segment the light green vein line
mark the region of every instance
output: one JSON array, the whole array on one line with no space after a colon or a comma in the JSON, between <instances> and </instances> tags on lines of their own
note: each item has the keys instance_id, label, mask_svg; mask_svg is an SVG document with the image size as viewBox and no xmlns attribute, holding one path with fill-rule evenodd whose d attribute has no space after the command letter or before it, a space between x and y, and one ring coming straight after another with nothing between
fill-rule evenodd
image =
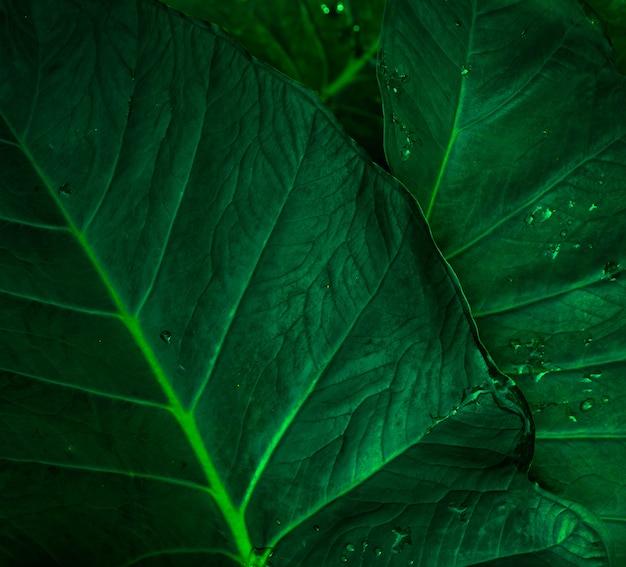
<instances>
[{"instance_id":1,"label":"light green vein line","mask_svg":"<svg viewBox=\"0 0 626 567\"><path fill-rule=\"evenodd\" d=\"M154 480L168 484L203 491L213 496L213 491L206 486L198 483L165 476L140 473L128 470L121 470L113 468L99 467L95 467L91 465L76 465L63 462L47 460L19 459L17 458L3 457L3 460L16 463L35 463L50 466L54 466L65 469L87 472L97 472L109 474L113 474L125 477L146 479L149 480Z\"/></svg>"},{"instance_id":2,"label":"light green vein line","mask_svg":"<svg viewBox=\"0 0 626 567\"><path fill-rule=\"evenodd\" d=\"M66 388L72 390L77 390L84 393L88 393L94 396L120 401L157 409L169 411L169 407L157 402L126 396L114 394L112 393L65 382L61 382L47 378L42 377L38 375L22 372L17 372L13 369L11 369L0 366L0 371L12 372L31 379L48 384L52 384L61 388Z\"/></svg>"},{"instance_id":3,"label":"light green vein line","mask_svg":"<svg viewBox=\"0 0 626 567\"><path fill-rule=\"evenodd\" d=\"M358 59L351 59L342 72L334 81L322 90L320 97L324 103L326 102L354 80L359 71L370 61L377 51L378 45L378 40L375 40L369 47Z\"/></svg>"},{"instance_id":4,"label":"light green vein line","mask_svg":"<svg viewBox=\"0 0 626 567\"><path fill-rule=\"evenodd\" d=\"M502 307L496 308L489 310L472 312L472 317L477 318L485 317L497 314L509 312L524 307L537 304L544 301L575 291L582 289L603 281L597 278L584 280L579 283L557 291L553 293L538 297L529 298L528 300L522 301Z\"/></svg>"}]
</instances>

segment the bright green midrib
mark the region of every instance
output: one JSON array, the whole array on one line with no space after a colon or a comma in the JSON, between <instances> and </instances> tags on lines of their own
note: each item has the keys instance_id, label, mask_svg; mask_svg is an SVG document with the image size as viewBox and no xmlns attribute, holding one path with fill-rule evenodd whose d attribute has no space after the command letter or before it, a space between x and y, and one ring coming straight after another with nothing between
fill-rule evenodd
<instances>
[{"instance_id":1,"label":"bright green midrib","mask_svg":"<svg viewBox=\"0 0 626 567\"><path fill-rule=\"evenodd\" d=\"M107 280L104 280L121 314L123 320L145 357L170 404L170 410L180 425L204 472L209 486L208 491L214 498L231 530L235 544L243 560L247 560L252 550L252 546L242 512L233 504L223 483L205 447L192 411L185 410L166 377L155 356L153 351L147 343L139 324L137 318L127 313L118 296Z\"/></svg>"},{"instance_id":2,"label":"bright green midrib","mask_svg":"<svg viewBox=\"0 0 626 567\"><path fill-rule=\"evenodd\" d=\"M429 221L434 208L437 195L441 185L446 166L450 156L453 145L458 134L458 131L456 127L458 116L458 110L460 104L457 107L457 112L455 116L454 123L449 141L439 171L438 176L433 188L428 206L425 215L426 220Z\"/></svg>"},{"instance_id":3,"label":"bright green midrib","mask_svg":"<svg viewBox=\"0 0 626 567\"><path fill-rule=\"evenodd\" d=\"M128 329L145 358L169 403L169 410L178 422L201 466L208 484L205 491L213 497L231 530L233 541L239 553L241 564L246 566L253 550L242 510L238 509L233 503L206 449L194 418L192 411L185 410L168 380L142 331L137 317L130 314L112 284L111 280L99 261L85 236L75 224L52 187L52 185L38 166L34 158L26 148L26 144L20 143L21 147L36 173L43 180L65 219L69 230L76 238L108 291L112 300L118 311L118 316ZM225 549L225 554L230 555Z\"/></svg>"},{"instance_id":4,"label":"bright green midrib","mask_svg":"<svg viewBox=\"0 0 626 567\"><path fill-rule=\"evenodd\" d=\"M121 321L125 324L145 358L169 403L169 410L180 425L182 430L197 458L208 482L207 492L214 498L232 532L233 539L243 563L249 556L252 550L252 546L242 512L233 504L204 444L192 411L186 411L168 380L152 349L146 340L136 316L131 315L128 311L114 288L110 279L100 264L84 235L76 228L71 219L67 218L70 228L85 251L109 292L114 303L118 310Z\"/></svg>"}]
</instances>

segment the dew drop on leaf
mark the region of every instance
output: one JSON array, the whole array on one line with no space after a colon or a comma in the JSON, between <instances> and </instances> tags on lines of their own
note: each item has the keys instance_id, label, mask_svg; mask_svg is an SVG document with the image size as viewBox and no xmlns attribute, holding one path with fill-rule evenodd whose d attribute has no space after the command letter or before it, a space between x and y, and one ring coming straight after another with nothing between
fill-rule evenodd
<instances>
[{"instance_id":1,"label":"dew drop on leaf","mask_svg":"<svg viewBox=\"0 0 626 567\"><path fill-rule=\"evenodd\" d=\"M604 277L611 281L615 281L619 277L621 270L620 265L613 261L606 263L604 270Z\"/></svg>"},{"instance_id":2,"label":"dew drop on leaf","mask_svg":"<svg viewBox=\"0 0 626 567\"><path fill-rule=\"evenodd\" d=\"M386 86L388 90L399 96L402 92L404 88L404 83L409 82L409 76L406 74L401 72L396 68L393 73L387 78L386 82Z\"/></svg>"},{"instance_id":3,"label":"dew drop on leaf","mask_svg":"<svg viewBox=\"0 0 626 567\"><path fill-rule=\"evenodd\" d=\"M70 188L70 183L66 183L61 186L60 186L58 190L58 194L64 196L68 196L72 194L72 190Z\"/></svg>"},{"instance_id":4,"label":"dew drop on leaf","mask_svg":"<svg viewBox=\"0 0 626 567\"><path fill-rule=\"evenodd\" d=\"M589 398L580 403L580 407L581 411L585 412L590 410L595 405L595 401L593 398Z\"/></svg>"},{"instance_id":5,"label":"dew drop on leaf","mask_svg":"<svg viewBox=\"0 0 626 567\"><path fill-rule=\"evenodd\" d=\"M521 347L521 343L520 339L516 338L511 338L513 339L510 339L508 344L510 348L511 348L515 351L519 350Z\"/></svg>"},{"instance_id":6,"label":"dew drop on leaf","mask_svg":"<svg viewBox=\"0 0 626 567\"><path fill-rule=\"evenodd\" d=\"M320 527L318 525L314 525L313 528L313 529L315 532L319 532L320 531Z\"/></svg>"},{"instance_id":7,"label":"dew drop on leaf","mask_svg":"<svg viewBox=\"0 0 626 567\"><path fill-rule=\"evenodd\" d=\"M349 552L353 552L355 551L355 547L352 543L348 543L347 545L346 543L345 549Z\"/></svg>"},{"instance_id":8,"label":"dew drop on leaf","mask_svg":"<svg viewBox=\"0 0 626 567\"><path fill-rule=\"evenodd\" d=\"M348 561L348 557L345 555L341 555L340 559L341 561L341 563L347 563Z\"/></svg>"},{"instance_id":9,"label":"dew drop on leaf","mask_svg":"<svg viewBox=\"0 0 626 567\"><path fill-rule=\"evenodd\" d=\"M374 550L376 557L380 557L382 555L383 551L381 547L376 547Z\"/></svg>"},{"instance_id":10,"label":"dew drop on leaf","mask_svg":"<svg viewBox=\"0 0 626 567\"><path fill-rule=\"evenodd\" d=\"M167 344L171 343L172 336L171 332L167 330L163 330L160 334L160 338Z\"/></svg>"}]
</instances>

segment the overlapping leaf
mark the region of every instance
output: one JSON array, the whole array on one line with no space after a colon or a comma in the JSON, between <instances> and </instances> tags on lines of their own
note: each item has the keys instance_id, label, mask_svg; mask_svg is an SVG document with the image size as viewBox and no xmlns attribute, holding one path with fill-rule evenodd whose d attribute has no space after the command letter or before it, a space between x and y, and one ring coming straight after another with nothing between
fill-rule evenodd
<instances>
[{"instance_id":1,"label":"overlapping leaf","mask_svg":"<svg viewBox=\"0 0 626 567\"><path fill-rule=\"evenodd\" d=\"M626 263L626 81L613 68L609 47L598 26L577 4L565 1L531 2L450 1L445 3L390 0L384 26L380 78L386 112L386 150L392 170L420 200L438 244L460 278L485 345L503 371L515 377L535 411L538 443L532 476L557 493L585 504L603 518L612 534L617 564L626 563L626 442L624 390L626 319L626 292L621 270Z\"/></svg>"}]
</instances>

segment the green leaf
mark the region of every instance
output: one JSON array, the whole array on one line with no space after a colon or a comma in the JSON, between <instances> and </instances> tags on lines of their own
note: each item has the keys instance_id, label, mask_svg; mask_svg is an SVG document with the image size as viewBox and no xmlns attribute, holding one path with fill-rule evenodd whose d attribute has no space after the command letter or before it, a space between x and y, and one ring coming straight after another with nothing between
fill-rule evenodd
<instances>
[{"instance_id":1,"label":"green leaf","mask_svg":"<svg viewBox=\"0 0 626 567\"><path fill-rule=\"evenodd\" d=\"M626 563L626 479L626 409L623 386L626 295L621 271L626 262L626 247L623 228L626 169L626 83L613 66L609 47L598 25L576 4L568 1L534 2L407 2L390 0L385 20L379 76L385 110L386 150L391 169L422 204L438 245L459 276L477 322L481 339L501 370L514 377L535 412L537 442L531 477L561 496L583 503L603 519L611 535L616 565Z\"/></svg>"}]
</instances>

